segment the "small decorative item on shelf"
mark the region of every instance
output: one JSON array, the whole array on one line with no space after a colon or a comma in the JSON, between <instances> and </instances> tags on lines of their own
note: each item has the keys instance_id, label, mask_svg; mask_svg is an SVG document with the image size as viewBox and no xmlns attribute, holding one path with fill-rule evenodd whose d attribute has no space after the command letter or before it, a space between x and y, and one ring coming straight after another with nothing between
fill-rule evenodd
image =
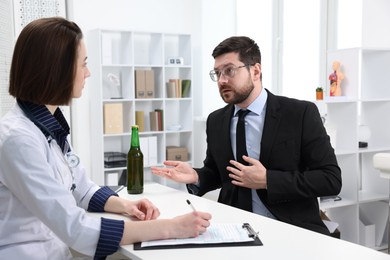
<instances>
[{"instance_id":1,"label":"small decorative item on shelf","mask_svg":"<svg viewBox=\"0 0 390 260\"><path fill-rule=\"evenodd\" d=\"M168 64L171 65L184 65L184 58L182 57L169 57L168 60Z\"/></svg>"},{"instance_id":2,"label":"small decorative item on shelf","mask_svg":"<svg viewBox=\"0 0 390 260\"><path fill-rule=\"evenodd\" d=\"M106 79L104 83L108 85L106 86L110 89L108 90L109 96L109 98L114 99L118 99L122 98L121 90L121 86L120 75L117 75L113 73L108 73L106 77Z\"/></svg>"},{"instance_id":3,"label":"small decorative item on shelf","mask_svg":"<svg viewBox=\"0 0 390 260\"><path fill-rule=\"evenodd\" d=\"M329 75L330 85L330 96L340 96L342 95L341 86L341 81L344 80L344 75L341 71L341 65L339 61L334 61L332 66L333 72Z\"/></svg>"},{"instance_id":4,"label":"small decorative item on shelf","mask_svg":"<svg viewBox=\"0 0 390 260\"><path fill-rule=\"evenodd\" d=\"M359 148L366 148L368 147L368 143L371 137L371 133L370 128L366 125L362 125L362 124L358 126L358 140Z\"/></svg>"},{"instance_id":5,"label":"small decorative item on shelf","mask_svg":"<svg viewBox=\"0 0 390 260\"><path fill-rule=\"evenodd\" d=\"M317 87L316 90L316 100L323 100L323 91L322 87Z\"/></svg>"}]
</instances>

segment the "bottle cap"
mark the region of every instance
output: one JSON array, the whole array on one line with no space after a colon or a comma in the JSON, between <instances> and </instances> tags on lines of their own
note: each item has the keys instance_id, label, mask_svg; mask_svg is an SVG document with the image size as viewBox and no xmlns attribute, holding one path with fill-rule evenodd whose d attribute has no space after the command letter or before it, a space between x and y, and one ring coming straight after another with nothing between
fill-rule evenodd
<instances>
[{"instance_id":1,"label":"bottle cap","mask_svg":"<svg viewBox=\"0 0 390 260\"><path fill-rule=\"evenodd\" d=\"M132 128L139 128L139 126L137 125L132 125Z\"/></svg>"}]
</instances>

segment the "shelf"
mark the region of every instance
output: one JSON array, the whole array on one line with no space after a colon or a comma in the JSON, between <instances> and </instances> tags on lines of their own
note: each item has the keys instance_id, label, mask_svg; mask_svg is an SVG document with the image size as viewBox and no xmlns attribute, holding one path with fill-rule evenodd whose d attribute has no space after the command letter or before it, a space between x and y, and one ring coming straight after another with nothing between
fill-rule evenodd
<instances>
[{"instance_id":1,"label":"shelf","mask_svg":"<svg viewBox=\"0 0 390 260\"><path fill-rule=\"evenodd\" d=\"M390 146L385 146L371 147L369 143L367 148L359 148L358 151L360 153L368 153L385 152L390 152Z\"/></svg>"},{"instance_id":2,"label":"shelf","mask_svg":"<svg viewBox=\"0 0 390 260\"><path fill-rule=\"evenodd\" d=\"M166 157L166 147L174 145L186 147L189 154L189 163L192 163L193 153L193 108L192 51L191 34L186 34L109 30L96 29L88 32L86 41L90 53L89 62L90 69L94 71L89 80L97 88L91 93L90 112L92 117L91 128L95 131L91 132L91 155L93 159L91 177L98 185L104 185L104 173L126 170L126 167L110 168L104 168L104 152L118 152L127 153L130 145L131 131L131 125L135 124L137 112L142 110L143 114L144 131L139 132L141 145L144 155L145 179L155 179L147 170L151 163L147 159L152 158L153 165L161 165ZM171 79L190 80L191 85L185 98L168 98L166 83ZM156 118L161 123L159 131L152 131L150 116L156 110L163 110L162 117ZM120 125L120 127L113 128L112 124L106 125L117 115L122 115L115 119L115 126ZM145 95L141 96L143 90ZM148 92L152 93L147 97ZM153 154L149 153L150 148ZM113 108L117 109L112 112Z\"/></svg>"},{"instance_id":3,"label":"shelf","mask_svg":"<svg viewBox=\"0 0 390 260\"><path fill-rule=\"evenodd\" d=\"M345 78L341 83L342 97L327 97L322 101L316 101L319 110L325 118L325 127L331 140L342 174L343 185L339 196L344 198L340 201L331 201L321 202L321 208L328 210L332 220L340 224L341 238L351 242L358 243L375 248L382 248L382 236L388 216L389 188L389 182L382 179L378 170L373 167L373 157L376 153L385 152L390 152L390 74L388 70L390 66L390 49L374 49L353 48L340 50L329 51L327 58L328 67L327 75L331 74L333 61L339 61ZM369 143L367 148L358 148L359 140ZM376 238L369 237L373 227L375 227Z\"/></svg>"},{"instance_id":4,"label":"shelf","mask_svg":"<svg viewBox=\"0 0 390 260\"><path fill-rule=\"evenodd\" d=\"M373 192L365 191L359 191L359 202L364 203L378 201L384 201L389 200L389 194L383 194Z\"/></svg>"},{"instance_id":5,"label":"shelf","mask_svg":"<svg viewBox=\"0 0 390 260\"><path fill-rule=\"evenodd\" d=\"M356 149L339 149L338 147L335 151L335 154L338 155L350 155L357 154L358 152L358 150Z\"/></svg>"},{"instance_id":6,"label":"shelf","mask_svg":"<svg viewBox=\"0 0 390 260\"><path fill-rule=\"evenodd\" d=\"M357 201L352 200L348 199L342 198L342 200L338 201L325 201L320 203L320 208L325 210L328 209L344 207L354 205L356 205Z\"/></svg>"},{"instance_id":7,"label":"shelf","mask_svg":"<svg viewBox=\"0 0 390 260\"><path fill-rule=\"evenodd\" d=\"M126 167L114 167L110 168L104 168L104 172L114 172L126 170Z\"/></svg>"},{"instance_id":8,"label":"shelf","mask_svg":"<svg viewBox=\"0 0 390 260\"><path fill-rule=\"evenodd\" d=\"M329 97L331 96L325 96L323 102L327 104L338 103L349 103L356 102L357 100L356 98L352 98L345 96L335 96Z\"/></svg>"},{"instance_id":9,"label":"shelf","mask_svg":"<svg viewBox=\"0 0 390 260\"><path fill-rule=\"evenodd\" d=\"M370 102L389 102L390 100L389 98L383 98L378 97L378 98L362 99L359 101L363 103L365 102L369 103Z\"/></svg>"}]
</instances>

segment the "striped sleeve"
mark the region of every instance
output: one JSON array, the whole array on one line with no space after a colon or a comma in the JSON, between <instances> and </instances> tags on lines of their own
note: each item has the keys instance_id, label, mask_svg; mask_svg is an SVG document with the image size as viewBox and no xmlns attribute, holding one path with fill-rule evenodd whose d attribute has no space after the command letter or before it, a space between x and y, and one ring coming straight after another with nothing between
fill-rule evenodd
<instances>
[{"instance_id":1,"label":"striped sleeve","mask_svg":"<svg viewBox=\"0 0 390 260\"><path fill-rule=\"evenodd\" d=\"M95 192L90 201L88 207L88 211L93 212L104 212L104 206L106 202L110 196L118 196L118 194L117 194L108 187L106 185Z\"/></svg>"},{"instance_id":2,"label":"striped sleeve","mask_svg":"<svg viewBox=\"0 0 390 260\"><path fill-rule=\"evenodd\" d=\"M105 218L101 218L101 230L94 258L95 260L106 259L106 256L110 255L114 253L118 250L121 239L123 235L124 229L124 221L122 220L109 219Z\"/></svg>"}]
</instances>

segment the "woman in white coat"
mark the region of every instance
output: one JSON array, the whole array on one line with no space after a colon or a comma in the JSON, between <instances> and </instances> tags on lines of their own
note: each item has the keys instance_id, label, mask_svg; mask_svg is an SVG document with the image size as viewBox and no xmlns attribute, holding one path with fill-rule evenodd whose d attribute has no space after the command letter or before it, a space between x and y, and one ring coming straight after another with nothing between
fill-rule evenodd
<instances>
[{"instance_id":1,"label":"woman in white coat","mask_svg":"<svg viewBox=\"0 0 390 260\"><path fill-rule=\"evenodd\" d=\"M121 198L107 187L99 187L88 178L67 140L69 133L69 127L58 106L70 104L72 98L77 98L81 96L86 78L91 75L87 65L87 55L80 28L75 23L62 18L40 18L32 22L23 29L16 43L11 66L9 92L17 101L15 106L0 120L0 259L72 259L69 248L96 259L102 259L118 250L119 245L154 239L195 237L209 226L210 214L202 212L193 212L170 219L157 219L160 211L147 199L132 201ZM120 220L89 217L84 210L99 212L103 211L127 214L142 221Z\"/></svg>"}]
</instances>

